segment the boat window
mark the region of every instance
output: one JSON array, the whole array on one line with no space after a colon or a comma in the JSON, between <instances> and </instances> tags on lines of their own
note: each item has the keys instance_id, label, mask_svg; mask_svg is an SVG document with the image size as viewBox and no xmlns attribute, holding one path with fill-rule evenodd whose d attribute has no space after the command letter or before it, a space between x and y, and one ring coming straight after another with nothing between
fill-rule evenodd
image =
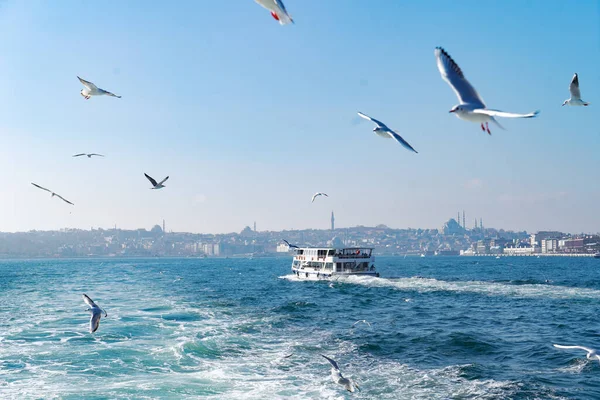
<instances>
[{"instance_id":1,"label":"boat window","mask_svg":"<svg viewBox=\"0 0 600 400\"><path fill-rule=\"evenodd\" d=\"M328 255L331 256L333 256L335 252L335 250L331 249L328 251Z\"/></svg>"},{"instance_id":2,"label":"boat window","mask_svg":"<svg viewBox=\"0 0 600 400\"><path fill-rule=\"evenodd\" d=\"M298 255L302 255L304 251L305 250L299 249L298 248L297 253Z\"/></svg>"}]
</instances>

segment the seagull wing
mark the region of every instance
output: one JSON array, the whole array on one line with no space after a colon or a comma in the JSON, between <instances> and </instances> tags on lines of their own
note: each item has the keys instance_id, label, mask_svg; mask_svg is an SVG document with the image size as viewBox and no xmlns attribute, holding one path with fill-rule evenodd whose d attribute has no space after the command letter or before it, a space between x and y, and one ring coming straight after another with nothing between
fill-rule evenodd
<instances>
[{"instance_id":1,"label":"seagull wing","mask_svg":"<svg viewBox=\"0 0 600 400\"><path fill-rule=\"evenodd\" d=\"M87 155L85 153L81 153L79 154L73 155L73 157L78 157Z\"/></svg>"},{"instance_id":2,"label":"seagull wing","mask_svg":"<svg viewBox=\"0 0 600 400\"><path fill-rule=\"evenodd\" d=\"M144 174L149 181L150 181L153 186L157 186L157 182L151 177L145 173Z\"/></svg>"},{"instance_id":3,"label":"seagull wing","mask_svg":"<svg viewBox=\"0 0 600 400\"><path fill-rule=\"evenodd\" d=\"M91 156L96 156L105 157L104 155L95 153L91 153L91 154L88 155Z\"/></svg>"},{"instance_id":4,"label":"seagull wing","mask_svg":"<svg viewBox=\"0 0 600 400\"><path fill-rule=\"evenodd\" d=\"M553 344L554 347L562 349L578 349L583 350L589 353L594 351L595 350L582 346L567 346L563 345Z\"/></svg>"},{"instance_id":5,"label":"seagull wing","mask_svg":"<svg viewBox=\"0 0 600 400\"><path fill-rule=\"evenodd\" d=\"M323 195L327 197L329 196L325 193L320 193L318 194Z\"/></svg>"},{"instance_id":6,"label":"seagull wing","mask_svg":"<svg viewBox=\"0 0 600 400\"><path fill-rule=\"evenodd\" d=\"M100 309L95 309L92 314L92 315L90 319L90 333L94 333L99 327L101 315L102 313Z\"/></svg>"},{"instance_id":7,"label":"seagull wing","mask_svg":"<svg viewBox=\"0 0 600 400\"><path fill-rule=\"evenodd\" d=\"M73 205L75 204L71 202L61 196L57 194L54 195L56 196L65 202L69 204Z\"/></svg>"},{"instance_id":8,"label":"seagull wing","mask_svg":"<svg viewBox=\"0 0 600 400\"><path fill-rule=\"evenodd\" d=\"M30 183L34 186L45 191L52 193L52 191L43 187L40 186L34 183Z\"/></svg>"},{"instance_id":9,"label":"seagull wing","mask_svg":"<svg viewBox=\"0 0 600 400\"><path fill-rule=\"evenodd\" d=\"M274 0L275 3L280 10L285 16L290 21L288 22L294 23L293 19L291 17L288 13L282 1L280 0ZM283 24L287 23L286 22L285 20ZM281 22L281 17L280 20Z\"/></svg>"},{"instance_id":10,"label":"seagull wing","mask_svg":"<svg viewBox=\"0 0 600 400\"><path fill-rule=\"evenodd\" d=\"M319 193L317 193L313 195L312 198L311 203L314 202L315 198L321 194Z\"/></svg>"},{"instance_id":11,"label":"seagull wing","mask_svg":"<svg viewBox=\"0 0 600 400\"><path fill-rule=\"evenodd\" d=\"M89 306L93 308L98 308L98 307L94 301L85 294L83 294L83 299L85 303Z\"/></svg>"},{"instance_id":12,"label":"seagull wing","mask_svg":"<svg viewBox=\"0 0 600 400\"><path fill-rule=\"evenodd\" d=\"M160 182L159 181L159 185L161 185L169 179L169 176L168 176L165 178Z\"/></svg>"},{"instance_id":13,"label":"seagull wing","mask_svg":"<svg viewBox=\"0 0 600 400\"><path fill-rule=\"evenodd\" d=\"M379 127L383 128L387 128L387 126L383 123L380 121L379 121L360 112L358 112L358 115L363 118L373 122Z\"/></svg>"},{"instance_id":14,"label":"seagull wing","mask_svg":"<svg viewBox=\"0 0 600 400\"><path fill-rule=\"evenodd\" d=\"M484 108L480 109L476 109L471 112L478 114L483 114L494 117L494 116L498 117L511 118L533 118L538 116L540 111L539 110L531 113L525 114L521 114L504 112L499 110L487 109Z\"/></svg>"},{"instance_id":15,"label":"seagull wing","mask_svg":"<svg viewBox=\"0 0 600 400\"><path fill-rule=\"evenodd\" d=\"M437 61L437 65L443 79L449 84L456 94L459 100L463 104L471 104L480 106L481 108L485 108L484 102L472 85L466 79L461 69L445 50L438 46L435 50L435 54Z\"/></svg>"},{"instance_id":16,"label":"seagull wing","mask_svg":"<svg viewBox=\"0 0 600 400\"><path fill-rule=\"evenodd\" d=\"M416 153L418 153L412 146L399 135L395 132L391 130L388 129L389 134L397 141L403 146L407 149Z\"/></svg>"},{"instance_id":17,"label":"seagull wing","mask_svg":"<svg viewBox=\"0 0 600 400\"><path fill-rule=\"evenodd\" d=\"M326 356L321 354L321 356L328 360L332 367L338 371L339 371L339 369L338 365L335 360L332 359Z\"/></svg>"},{"instance_id":18,"label":"seagull wing","mask_svg":"<svg viewBox=\"0 0 600 400\"><path fill-rule=\"evenodd\" d=\"M290 244L287 240L283 239L281 240L287 245L288 245L289 248L290 246Z\"/></svg>"},{"instance_id":19,"label":"seagull wing","mask_svg":"<svg viewBox=\"0 0 600 400\"><path fill-rule=\"evenodd\" d=\"M77 76L77 77L83 85L87 88L92 91L98 89L96 85Z\"/></svg>"},{"instance_id":20,"label":"seagull wing","mask_svg":"<svg viewBox=\"0 0 600 400\"><path fill-rule=\"evenodd\" d=\"M578 77L577 73L575 73L570 84L569 89L571 95L571 99L581 99Z\"/></svg>"},{"instance_id":21,"label":"seagull wing","mask_svg":"<svg viewBox=\"0 0 600 400\"><path fill-rule=\"evenodd\" d=\"M118 98L120 98L122 97L114 94L114 93L107 91L103 89L98 89L101 94L102 92L102 94Z\"/></svg>"}]
</instances>

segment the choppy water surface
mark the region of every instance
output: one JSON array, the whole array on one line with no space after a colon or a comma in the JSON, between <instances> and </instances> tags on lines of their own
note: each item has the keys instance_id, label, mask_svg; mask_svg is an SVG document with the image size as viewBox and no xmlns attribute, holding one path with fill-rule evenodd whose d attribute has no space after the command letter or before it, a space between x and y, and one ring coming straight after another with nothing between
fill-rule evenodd
<instances>
[{"instance_id":1,"label":"choppy water surface","mask_svg":"<svg viewBox=\"0 0 600 400\"><path fill-rule=\"evenodd\" d=\"M586 360L583 352L554 349L552 343L585 345L600 348L598 313L600 302L600 260L557 258L378 258L381 278L358 278L333 282L297 282L289 272L291 259L189 259L0 261L0 398L56 398L73 399L116 398L309 399L596 399L600 398L600 363ZM344 374L358 381L361 391L351 394L331 382L329 366L320 353L336 358ZM109 312L94 335L88 334L88 313L80 295L85 292ZM370 325L352 323L365 319Z\"/></svg>"}]
</instances>

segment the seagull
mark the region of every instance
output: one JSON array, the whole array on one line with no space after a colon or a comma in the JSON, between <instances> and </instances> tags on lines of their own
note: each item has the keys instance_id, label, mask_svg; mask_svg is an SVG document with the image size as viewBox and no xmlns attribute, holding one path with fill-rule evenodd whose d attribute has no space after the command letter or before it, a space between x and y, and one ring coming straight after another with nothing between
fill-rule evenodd
<instances>
[{"instance_id":1,"label":"seagull","mask_svg":"<svg viewBox=\"0 0 600 400\"><path fill-rule=\"evenodd\" d=\"M316 193L312 196L311 204L313 201L314 203L315 198L319 196L324 196L328 197L328 195L326 193L318 192Z\"/></svg>"},{"instance_id":2,"label":"seagull","mask_svg":"<svg viewBox=\"0 0 600 400\"><path fill-rule=\"evenodd\" d=\"M579 349L583 350L587 352L587 359L591 359L595 356L600 362L600 354L598 354L596 350L589 348L581 346L567 346L555 344L553 344L554 347L562 349Z\"/></svg>"},{"instance_id":3,"label":"seagull","mask_svg":"<svg viewBox=\"0 0 600 400\"><path fill-rule=\"evenodd\" d=\"M579 86L578 74L575 73L570 84L569 89L571 97L563 102L562 106L566 105L575 106L588 106L590 103L581 100L581 96Z\"/></svg>"},{"instance_id":4,"label":"seagull","mask_svg":"<svg viewBox=\"0 0 600 400\"><path fill-rule=\"evenodd\" d=\"M295 245L291 245L287 240L283 239L282 238L283 243L284 241L286 245L290 248L299 248L299 247Z\"/></svg>"},{"instance_id":5,"label":"seagull","mask_svg":"<svg viewBox=\"0 0 600 400\"><path fill-rule=\"evenodd\" d=\"M293 19L288 14L282 1L280 0L254 0L263 7L270 11L271 15L275 20L279 21L280 25L285 25L290 23L294 23Z\"/></svg>"},{"instance_id":6,"label":"seagull","mask_svg":"<svg viewBox=\"0 0 600 400\"><path fill-rule=\"evenodd\" d=\"M87 156L89 158L91 158L93 156L105 157L104 155L95 153L82 153L78 154L72 156L74 157Z\"/></svg>"},{"instance_id":7,"label":"seagull","mask_svg":"<svg viewBox=\"0 0 600 400\"><path fill-rule=\"evenodd\" d=\"M387 138L392 138L394 139L407 149L416 153L418 153L414 148L399 135L395 132L389 128L383 123L364 114L358 111L358 115L363 118L373 122L377 125L373 130L376 134L382 137Z\"/></svg>"},{"instance_id":8,"label":"seagull","mask_svg":"<svg viewBox=\"0 0 600 400\"><path fill-rule=\"evenodd\" d=\"M91 307L85 311L89 311L92 314L90 320L90 333L94 333L98 329L100 321L101 315L103 312L105 317L107 317L107 312L102 309L89 297L85 294L83 294L83 301Z\"/></svg>"},{"instance_id":9,"label":"seagull","mask_svg":"<svg viewBox=\"0 0 600 400\"><path fill-rule=\"evenodd\" d=\"M357 325L358 323L362 323L367 324L370 328L371 326L371 324L367 321L363 319L364 320L359 320L354 323L353 326Z\"/></svg>"},{"instance_id":10,"label":"seagull","mask_svg":"<svg viewBox=\"0 0 600 400\"><path fill-rule=\"evenodd\" d=\"M53 197L55 196L59 198L65 202L69 204L73 205L75 204L71 202L64 198L58 194L50 190L40 186L32 182L31 184L36 187L40 189L44 190L50 193L51 193L51 197Z\"/></svg>"},{"instance_id":11,"label":"seagull","mask_svg":"<svg viewBox=\"0 0 600 400\"><path fill-rule=\"evenodd\" d=\"M321 356L328 360L332 366L331 371L331 376L334 383L340 384L344 386L344 388L350 392L354 392L355 388L359 389L358 385L350 379L343 377L342 373L341 373L336 361L326 356L321 354Z\"/></svg>"},{"instance_id":12,"label":"seagull","mask_svg":"<svg viewBox=\"0 0 600 400\"><path fill-rule=\"evenodd\" d=\"M154 187L149 189L160 189L164 187L166 187L162 184L170 177L168 176L158 183L151 177L145 173L144 174L149 181L150 181L153 186Z\"/></svg>"},{"instance_id":13,"label":"seagull","mask_svg":"<svg viewBox=\"0 0 600 400\"><path fill-rule=\"evenodd\" d=\"M81 90L80 94L87 100L92 96L106 95L114 97L121 98L121 96L118 96L112 93L99 88L96 85L77 76L80 81L85 87L85 88Z\"/></svg>"},{"instance_id":14,"label":"seagull","mask_svg":"<svg viewBox=\"0 0 600 400\"><path fill-rule=\"evenodd\" d=\"M526 114L522 114L510 113L486 108L485 103L474 88L465 77L461 69L444 49L440 47L436 47L435 54L437 61L437 65L443 79L449 84L456 94L460 103L452 108L449 112L454 113L458 118L469 121L481 124L481 129L491 135L488 122L492 122L502 129L504 129L496 120L494 117L517 118L532 118L538 115L539 111Z\"/></svg>"}]
</instances>

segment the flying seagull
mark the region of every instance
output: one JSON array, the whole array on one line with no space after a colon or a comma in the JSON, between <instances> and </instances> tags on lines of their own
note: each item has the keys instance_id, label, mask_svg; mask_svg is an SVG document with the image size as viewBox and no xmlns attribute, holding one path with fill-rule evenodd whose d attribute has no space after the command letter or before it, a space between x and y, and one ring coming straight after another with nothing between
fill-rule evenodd
<instances>
[{"instance_id":1,"label":"flying seagull","mask_svg":"<svg viewBox=\"0 0 600 400\"><path fill-rule=\"evenodd\" d=\"M158 183L151 177L145 173L144 174L149 181L150 181L153 186L154 187L149 189L160 189L166 186L162 184L170 177L168 176Z\"/></svg>"},{"instance_id":2,"label":"flying seagull","mask_svg":"<svg viewBox=\"0 0 600 400\"><path fill-rule=\"evenodd\" d=\"M553 344L554 347L562 349L579 349L583 350L587 352L587 359L591 359L595 357L600 361L600 354L598 354L596 350L589 348L581 346L567 346L555 344Z\"/></svg>"},{"instance_id":3,"label":"flying seagull","mask_svg":"<svg viewBox=\"0 0 600 400\"><path fill-rule=\"evenodd\" d=\"M481 124L481 129L491 135L488 122L492 122L502 129L504 129L496 120L494 117L517 118L532 118L538 115L539 111L526 114L522 114L510 113L487 108L483 100L474 88L465 77L461 69L445 50L440 47L436 47L435 54L437 61L437 65L443 79L449 84L456 94L460 103L452 108L449 112L454 113L460 119Z\"/></svg>"},{"instance_id":4,"label":"flying seagull","mask_svg":"<svg viewBox=\"0 0 600 400\"><path fill-rule=\"evenodd\" d=\"M254 0L263 7L270 11L273 18L278 21L282 25L284 25L295 22L293 20L287 12L285 6L281 0Z\"/></svg>"},{"instance_id":5,"label":"flying seagull","mask_svg":"<svg viewBox=\"0 0 600 400\"><path fill-rule=\"evenodd\" d=\"M414 148L399 135L395 132L389 128L383 123L360 112L358 112L358 115L363 118L373 122L377 125L373 130L376 134L382 137L387 138L392 138L394 139L407 149L416 153L418 153Z\"/></svg>"},{"instance_id":6,"label":"flying seagull","mask_svg":"<svg viewBox=\"0 0 600 400\"><path fill-rule=\"evenodd\" d=\"M85 87L85 88L81 90L80 94L87 100L92 96L106 95L114 97L121 98L121 97L114 94L105 90L99 88L94 84L81 78L77 76L80 81Z\"/></svg>"},{"instance_id":7,"label":"flying seagull","mask_svg":"<svg viewBox=\"0 0 600 400\"><path fill-rule=\"evenodd\" d=\"M354 323L353 326L354 326L360 323L363 323L369 326L370 328L371 326L371 324L367 321L363 319L364 320L359 320Z\"/></svg>"},{"instance_id":8,"label":"flying seagull","mask_svg":"<svg viewBox=\"0 0 600 400\"><path fill-rule=\"evenodd\" d=\"M48 192L51 193L51 197L53 197L55 196L59 198L65 202L69 204L73 205L75 204L71 202L64 198L58 194L50 190L36 184L32 182L31 184L36 187L43 190Z\"/></svg>"},{"instance_id":9,"label":"flying seagull","mask_svg":"<svg viewBox=\"0 0 600 400\"><path fill-rule=\"evenodd\" d=\"M299 248L298 246L290 244L287 240L283 239L282 238L283 243L284 241L286 245L290 248Z\"/></svg>"},{"instance_id":10,"label":"flying seagull","mask_svg":"<svg viewBox=\"0 0 600 400\"><path fill-rule=\"evenodd\" d=\"M100 321L101 315L103 312L105 317L107 317L106 311L102 310L92 299L85 294L83 294L83 299L86 304L91 307L85 310L91 312L90 325L90 333L94 333L98 329Z\"/></svg>"},{"instance_id":11,"label":"flying seagull","mask_svg":"<svg viewBox=\"0 0 600 400\"><path fill-rule=\"evenodd\" d=\"M359 389L358 385L350 379L343 377L342 373L341 373L336 361L326 356L321 354L321 356L328 360L332 367L331 370L331 376L334 383L341 384L344 388L350 392L354 392L355 388Z\"/></svg>"},{"instance_id":12,"label":"flying seagull","mask_svg":"<svg viewBox=\"0 0 600 400\"><path fill-rule=\"evenodd\" d=\"M93 156L105 157L104 155L95 153L82 153L78 154L72 156L74 157L87 156L89 158L91 158Z\"/></svg>"},{"instance_id":13,"label":"flying seagull","mask_svg":"<svg viewBox=\"0 0 600 400\"><path fill-rule=\"evenodd\" d=\"M328 195L326 193L318 192L316 193L312 196L311 204L313 201L314 203L315 198L319 196L324 196L328 197Z\"/></svg>"},{"instance_id":14,"label":"flying seagull","mask_svg":"<svg viewBox=\"0 0 600 400\"><path fill-rule=\"evenodd\" d=\"M578 75L579 74L575 73L570 84L569 88L570 94L570 98L563 103L562 106L566 105L575 106L587 106L590 104L582 100L579 85Z\"/></svg>"}]
</instances>

